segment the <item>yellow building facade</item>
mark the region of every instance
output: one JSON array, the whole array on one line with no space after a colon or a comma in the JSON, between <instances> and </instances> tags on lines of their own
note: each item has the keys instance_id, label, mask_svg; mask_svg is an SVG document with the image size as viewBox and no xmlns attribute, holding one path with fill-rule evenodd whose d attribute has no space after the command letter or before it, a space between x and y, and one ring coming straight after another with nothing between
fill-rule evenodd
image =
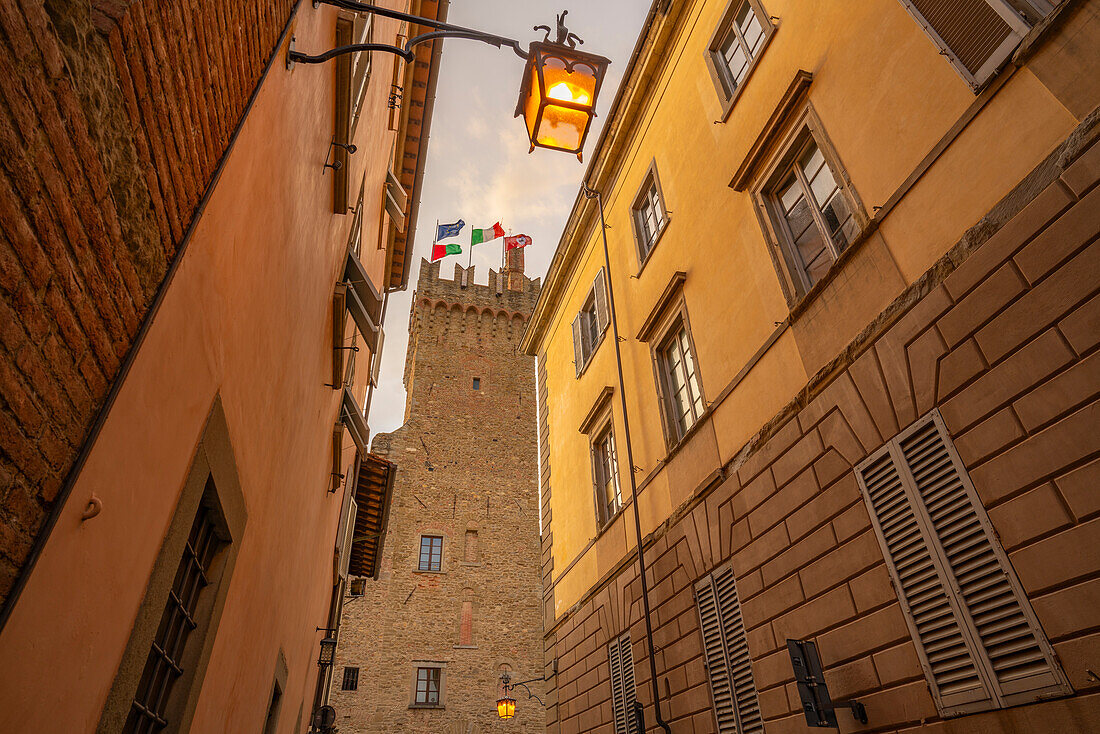
<instances>
[{"instance_id":1,"label":"yellow building facade","mask_svg":"<svg viewBox=\"0 0 1100 734\"><path fill-rule=\"evenodd\" d=\"M1096 682L1067 662L1097 617L1053 631L1044 616L1053 603L1083 605L1079 584L1100 572L1095 561L1050 587L1020 567L1050 560L1055 537L1098 538L1087 507L1076 507L1058 478L1086 465L1096 448L1063 423L1094 400L1098 379L1083 366L1091 347L1074 341L1061 320L1096 326L1082 310L1092 297L1087 244L1100 228L1090 193L1100 148L1091 147L1100 88L1100 3L969 0L946 9L922 0L877 0L855 3L778 0L688 0L653 4L584 181L603 201L609 258L605 268L598 199L579 192L522 346L539 361L548 676L555 684L550 731L585 731L624 724L636 695L654 725L648 666L640 664L655 647L661 718L707 731L784 731L805 726L785 639L817 640L833 696L895 696L904 706L869 705L871 725L901 728L1053 696L1080 718ZM926 638L887 519L876 505L869 467L880 453L927 427L946 447L967 508L985 532L1048 678L1013 694L980 623L959 622L982 693L959 704L937 668L935 645ZM744 626L736 640L719 635L722 660L714 664L705 611L695 603L731 568ZM1059 430L1073 448L1055 465L1009 471L997 451ZM738 638L752 663L751 705L723 719L721 665L734 666ZM921 523L945 590L964 576L932 520ZM637 573L633 491L645 546L654 647L646 639ZM858 630L876 613L898 621L899 634L863 648ZM1019 249L1044 232L1050 240L1029 251L1053 261L1029 271ZM1065 403L1031 422L1012 401ZM1042 366L1050 341L1067 352L1057 368ZM835 651L825 637L850 630L851 650ZM836 570L836 582L818 589L816 563ZM1053 506L1067 516L1049 527L1036 518ZM1047 384L1068 374L1083 383L1076 391ZM858 594L866 585L888 594L865 605ZM611 317L617 320L623 382L620 386ZM896 675L877 655L897 658Z\"/></svg>"}]
</instances>

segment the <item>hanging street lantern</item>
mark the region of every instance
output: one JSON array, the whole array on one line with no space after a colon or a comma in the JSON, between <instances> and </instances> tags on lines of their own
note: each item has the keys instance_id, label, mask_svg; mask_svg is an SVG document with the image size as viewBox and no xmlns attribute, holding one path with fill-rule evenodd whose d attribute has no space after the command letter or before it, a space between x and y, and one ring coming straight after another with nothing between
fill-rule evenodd
<instances>
[{"instance_id":1,"label":"hanging street lantern","mask_svg":"<svg viewBox=\"0 0 1100 734\"><path fill-rule=\"evenodd\" d=\"M500 719L509 719L514 718L516 701L508 695L506 694L501 698L497 700L497 711Z\"/></svg>"},{"instance_id":2,"label":"hanging street lantern","mask_svg":"<svg viewBox=\"0 0 1100 734\"><path fill-rule=\"evenodd\" d=\"M577 50L576 45L584 42L564 25L566 10L556 16L556 39L550 42L551 27L543 25L533 29L545 31L544 40L530 43L527 52L513 39L352 0L314 0L314 7L321 3L332 5L346 11L368 13L434 29L408 39L403 47L380 43L356 43L338 47L317 55L306 54L294 48L294 37L288 47L286 62L289 70L297 63L320 64L342 55L361 52L386 52L401 57L407 64L415 61L414 46L444 38L459 38L483 42L500 48L507 47L526 60L515 117L523 116L531 146L529 152L539 147L576 154L579 160L595 114L595 107L607 67L612 62L605 57Z\"/></svg>"},{"instance_id":3,"label":"hanging street lantern","mask_svg":"<svg viewBox=\"0 0 1100 734\"><path fill-rule=\"evenodd\" d=\"M547 32L544 41L530 43L528 60L524 70L516 116L524 116L532 151L538 147L574 153L580 158L595 112L595 104L610 60L604 57L576 50L576 43L581 39L567 30L563 23L567 10L557 17L557 41L549 42L549 27L539 26Z\"/></svg>"},{"instance_id":4,"label":"hanging street lantern","mask_svg":"<svg viewBox=\"0 0 1100 734\"><path fill-rule=\"evenodd\" d=\"M528 697L538 701L540 705L544 705L540 698L532 692L526 684L536 681L543 681L546 677L533 678L511 684L510 674L506 671L501 674L501 695L497 702L497 712L500 719L510 719L514 717L515 713L516 701L512 693L517 686L522 686L527 693Z\"/></svg>"}]
</instances>

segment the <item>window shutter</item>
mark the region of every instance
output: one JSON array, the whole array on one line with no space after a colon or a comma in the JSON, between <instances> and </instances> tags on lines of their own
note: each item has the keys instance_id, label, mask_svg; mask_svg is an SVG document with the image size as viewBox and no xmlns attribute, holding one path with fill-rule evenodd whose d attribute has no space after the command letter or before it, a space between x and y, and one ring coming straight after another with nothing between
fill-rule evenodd
<instances>
[{"instance_id":1,"label":"window shutter","mask_svg":"<svg viewBox=\"0 0 1100 734\"><path fill-rule=\"evenodd\" d=\"M345 263L344 280L350 287L345 294L346 306L369 348L375 351L380 330L380 322L383 298L374 286L360 260L353 252L349 252Z\"/></svg>"},{"instance_id":2,"label":"window shutter","mask_svg":"<svg viewBox=\"0 0 1100 734\"><path fill-rule=\"evenodd\" d=\"M997 540L983 508L937 413L933 413L899 436L861 466L857 474L905 614L938 707L946 716L1034 701L1070 691L1025 596Z\"/></svg>"},{"instance_id":3,"label":"window shutter","mask_svg":"<svg viewBox=\"0 0 1100 734\"><path fill-rule=\"evenodd\" d=\"M584 332L583 325L583 321L584 311L577 314L572 324L573 341L575 358L575 365L576 375L579 376L584 366L585 356L585 352L583 344L583 336Z\"/></svg>"},{"instance_id":4,"label":"window shutter","mask_svg":"<svg viewBox=\"0 0 1100 734\"><path fill-rule=\"evenodd\" d=\"M624 634L610 643L608 647L612 701L615 734L633 734L635 728L632 723L635 694L634 670L629 634Z\"/></svg>"},{"instance_id":5,"label":"window shutter","mask_svg":"<svg viewBox=\"0 0 1100 734\"><path fill-rule=\"evenodd\" d=\"M1003 0L900 0L971 86L976 89L989 80L1006 60L1029 29L1025 21Z\"/></svg>"},{"instance_id":6,"label":"window shutter","mask_svg":"<svg viewBox=\"0 0 1100 734\"><path fill-rule=\"evenodd\" d=\"M704 648L719 734L755 734L764 731L747 642L732 567L727 565L701 580L696 586L696 597L704 643Z\"/></svg>"},{"instance_id":7,"label":"window shutter","mask_svg":"<svg viewBox=\"0 0 1100 734\"><path fill-rule=\"evenodd\" d=\"M349 498L346 514L342 520L339 539L340 543L339 568L339 578L347 578L350 560L351 547L353 542L355 520L357 513L357 504L354 498Z\"/></svg>"},{"instance_id":8,"label":"window shutter","mask_svg":"<svg viewBox=\"0 0 1100 734\"><path fill-rule=\"evenodd\" d=\"M384 337L384 330L380 328L378 334L371 356L371 363L370 384L377 386L381 367Z\"/></svg>"},{"instance_id":9,"label":"window shutter","mask_svg":"<svg viewBox=\"0 0 1100 734\"><path fill-rule=\"evenodd\" d=\"M597 323L597 329L600 334L604 333L609 324L609 316L605 270L601 268L596 277L593 286L595 309L595 315Z\"/></svg>"},{"instance_id":10,"label":"window shutter","mask_svg":"<svg viewBox=\"0 0 1100 734\"><path fill-rule=\"evenodd\" d=\"M387 177L385 187L385 202L386 210L399 232L405 232L405 209L407 202L407 193L392 171L387 171Z\"/></svg>"}]
</instances>

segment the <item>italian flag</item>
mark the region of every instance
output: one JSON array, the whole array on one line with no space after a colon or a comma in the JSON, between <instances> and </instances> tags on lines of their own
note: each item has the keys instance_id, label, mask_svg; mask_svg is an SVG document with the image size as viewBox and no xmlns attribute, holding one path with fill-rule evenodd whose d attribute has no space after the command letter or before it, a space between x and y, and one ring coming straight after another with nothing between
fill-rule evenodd
<instances>
[{"instance_id":1,"label":"italian flag","mask_svg":"<svg viewBox=\"0 0 1100 734\"><path fill-rule=\"evenodd\" d=\"M505 231L498 221L491 228L479 229L472 229L471 238L471 245L475 245L505 236Z\"/></svg>"},{"instance_id":2,"label":"italian flag","mask_svg":"<svg viewBox=\"0 0 1100 734\"><path fill-rule=\"evenodd\" d=\"M434 244L432 249L431 258L431 262L435 262L443 258L448 255L457 254L461 254L462 248L460 244L456 243L448 244Z\"/></svg>"}]
</instances>

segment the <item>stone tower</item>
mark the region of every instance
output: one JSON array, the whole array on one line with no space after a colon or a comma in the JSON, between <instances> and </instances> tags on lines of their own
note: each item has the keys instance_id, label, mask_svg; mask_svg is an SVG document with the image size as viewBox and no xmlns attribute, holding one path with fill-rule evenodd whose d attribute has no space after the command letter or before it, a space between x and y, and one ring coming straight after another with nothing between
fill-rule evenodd
<instances>
[{"instance_id":1,"label":"stone tower","mask_svg":"<svg viewBox=\"0 0 1100 734\"><path fill-rule=\"evenodd\" d=\"M501 722L496 713L500 674L507 669L515 681L540 677L543 671L534 360L519 353L518 342L537 299L540 283L523 275L522 250L513 250L504 270L489 272L488 285L475 285L473 268L455 267L454 281L440 279L439 265L422 261L412 306L404 381L407 393L405 422L397 431L375 437L372 450L397 465L379 576L348 585L330 696L341 734L411 732L442 734L544 731L545 710L519 689L515 719ZM542 683L530 686L537 695Z\"/></svg>"}]
</instances>

